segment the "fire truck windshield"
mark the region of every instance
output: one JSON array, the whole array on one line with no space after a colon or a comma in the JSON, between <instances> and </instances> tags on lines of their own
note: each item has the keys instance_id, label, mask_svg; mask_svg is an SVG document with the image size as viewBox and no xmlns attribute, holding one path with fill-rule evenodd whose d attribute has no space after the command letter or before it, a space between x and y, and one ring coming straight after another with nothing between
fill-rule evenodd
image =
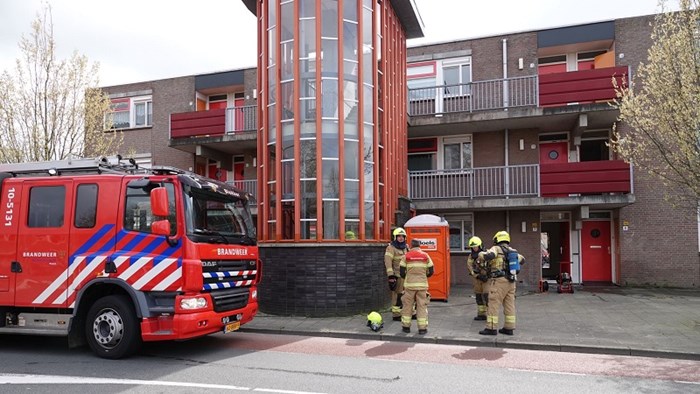
<instances>
[{"instance_id":1,"label":"fire truck windshield","mask_svg":"<svg viewBox=\"0 0 700 394\"><path fill-rule=\"evenodd\" d=\"M185 187L184 197L186 213L187 236L196 242L255 245L256 241L255 227L253 223L249 208L246 200L230 195L211 190Z\"/></svg>"}]
</instances>

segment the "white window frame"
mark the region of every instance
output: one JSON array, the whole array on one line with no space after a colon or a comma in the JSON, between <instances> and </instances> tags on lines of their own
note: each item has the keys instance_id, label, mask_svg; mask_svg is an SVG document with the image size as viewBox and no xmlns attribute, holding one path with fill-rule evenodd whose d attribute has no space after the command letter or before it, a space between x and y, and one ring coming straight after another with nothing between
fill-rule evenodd
<instances>
[{"instance_id":1,"label":"white window frame","mask_svg":"<svg viewBox=\"0 0 700 394\"><path fill-rule=\"evenodd\" d=\"M460 239L461 243L460 248L452 248L451 242L449 246L451 253L467 252L469 250L468 243L469 238L474 235L474 217L473 213L465 213L465 214L450 216L445 215L445 218L449 224L450 228L455 227L454 224L459 223L460 231L460 235L463 235L465 232L465 222L470 223L470 227L467 232L468 232L467 237L461 237Z\"/></svg>"},{"instance_id":2,"label":"white window frame","mask_svg":"<svg viewBox=\"0 0 700 394\"><path fill-rule=\"evenodd\" d=\"M473 81L473 73L471 60L471 56L467 56L467 57L448 59L442 61L438 72L439 76L438 80L441 81L444 87L446 83L445 78L445 69L452 68L457 68L458 70L459 82L460 86L457 92L448 92L446 87L444 93L445 97L454 97L467 96L471 94L471 84ZM463 73L462 69L465 65L469 67L469 81L463 81Z\"/></svg>"},{"instance_id":3,"label":"white window frame","mask_svg":"<svg viewBox=\"0 0 700 394\"><path fill-rule=\"evenodd\" d=\"M444 137L440 139L438 146L438 169L447 170L445 167L445 145L464 144L466 143L471 145L471 151L472 153L470 159L469 167L463 167L459 169L466 170L473 170L473 154L474 150L473 146L472 135L468 134L469 135L465 135L450 137ZM462 156L462 149L460 149L460 163L464 164L463 163L464 159Z\"/></svg>"},{"instance_id":4,"label":"white window frame","mask_svg":"<svg viewBox=\"0 0 700 394\"><path fill-rule=\"evenodd\" d=\"M110 100L119 100L128 99L129 123L128 127L113 127L114 129L123 130L128 129L152 127L153 121L152 109L153 107L152 96L148 95L149 96L121 97L114 97ZM145 107L144 124L136 124L136 105L144 105ZM127 111L119 111L123 113ZM114 114L113 112L108 115Z\"/></svg>"}]
</instances>

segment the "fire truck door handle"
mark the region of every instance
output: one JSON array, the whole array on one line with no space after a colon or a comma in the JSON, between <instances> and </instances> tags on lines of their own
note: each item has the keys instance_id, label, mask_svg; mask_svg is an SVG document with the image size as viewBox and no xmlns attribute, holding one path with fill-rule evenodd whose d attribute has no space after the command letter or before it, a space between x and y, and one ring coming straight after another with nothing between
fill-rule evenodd
<instances>
[{"instance_id":1,"label":"fire truck door handle","mask_svg":"<svg viewBox=\"0 0 700 394\"><path fill-rule=\"evenodd\" d=\"M20 263L17 261L12 261L11 264L11 272L20 273L22 272L22 268Z\"/></svg>"},{"instance_id":2,"label":"fire truck door handle","mask_svg":"<svg viewBox=\"0 0 700 394\"><path fill-rule=\"evenodd\" d=\"M117 268L114 262L111 258L107 258L106 262L105 260L105 265L104 272L107 273L115 273L117 272Z\"/></svg>"}]
</instances>

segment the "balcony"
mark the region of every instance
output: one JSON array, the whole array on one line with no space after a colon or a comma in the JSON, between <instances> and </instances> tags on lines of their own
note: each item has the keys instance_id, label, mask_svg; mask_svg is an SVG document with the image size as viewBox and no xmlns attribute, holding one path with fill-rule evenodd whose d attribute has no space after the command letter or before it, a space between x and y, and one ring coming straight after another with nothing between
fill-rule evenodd
<instances>
[{"instance_id":1,"label":"balcony","mask_svg":"<svg viewBox=\"0 0 700 394\"><path fill-rule=\"evenodd\" d=\"M249 106L243 106L192 112L178 113L171 114L170 125L170 135L171 139L187 138L194 137L210 137L221 136L225 134L234 134L238 132L257 130L257 106L251 105Z\"/></svg>"},{"instance_id":2,"label":"balcony","mask_svg":"<svg viewBox=\"0 0 700 394\"><path fill-rule=\"evenodd\" d=\"M257 179L252 179L250 180L241 180L227 181L226 183L234 187L249 193L254 197L257 195Z\"/></svg>"},{"instance_id":3,"label":"balcony","mask_svg":"<svg viewBox=\"0 0 700 394\"><path fill-rule=\"evenodd\" d=\"M629 70L626 66L550 74L482 81L464 84L408 89L408 116L420 116L459 113L468 113L509 109L514 108L534 108L564 106L575 104L606 102L615 98L615 92L612 83L613 76L619 84L628 80ZM529 116L538 114L526 114Z\"/></svg>"},{"instance_id":4,"label":"balcony","mask_svg":"<svg viewBox=\"0 0 700 394\"><path fill-rule=\"evenodd\" d=\"M451 170L409 171L409 198L414 201L419 209L447 210L452 209L484 209L524 207L537 208L556 206L562 208L584 205L591 205L600 208L614 208L628 205L634 202L632 167L622 161L611 161L583 162L543 165L535 164Z\"/></svg>"}]
</instances>

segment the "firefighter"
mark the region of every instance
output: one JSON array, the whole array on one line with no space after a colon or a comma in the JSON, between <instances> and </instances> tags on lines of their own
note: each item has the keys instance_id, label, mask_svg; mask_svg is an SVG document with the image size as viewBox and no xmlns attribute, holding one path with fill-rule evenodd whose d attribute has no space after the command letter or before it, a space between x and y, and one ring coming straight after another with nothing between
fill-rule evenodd
<instances>
[{"instance_id":1,"label":"firefighter","mask_svg":"<svg viewBox=\"0 0 700 394\"><path fill-rule=\"evenodd\" d=\"M403 280L399 276L399 265L403 257L408 251L406 243L406 233L404 229L400 227L393 230L392 234L393 238L392 242L387 246L384 258L384 262L388 278L388 282L391 293L391 305L392 317L394 321L401 321L401 295L403 291Z\"/></svg>"},{"instance_id":2,"label":"firefighter","mask_svg":"<svg viewBox=\"0 0 700 394\"><path fill-rule=\"evenodd\" d=\"M417 318L418 334L423 335L427 333L428 319L428 312L427 305L429 301L428 294L428 278L434 273L434 265L429 255L421 250L419 240L413 239L411 242L411 248L409 252L404 255L400 263L400 275L404 280L404 293L402 297L402 304L401 317L402 331L406 333L410 332L413 305L415 304Z\"/></svg>"},{"instance_id":3,"label":"firefighter","mask_svg":"<svg viewBox=\"0 0 700 394\"><path fill-rule=\"evenodd\" d=\"M486 328L478 332L482 335L497 335L497 332L506 335L513 335L516 324L515 294L517 275L519 264L524 263L524 257L510 246L510 237L507 231L499 231L493 237L494 244L489 250L479 253L479 258L484 260L489 271L489 286ZM497 331L500 309L503 303L505 321L502 328Z\"/></svg>"},{"instance_id":4,"label":"firefighter","mask_svg":"<svg viewBox=\"0 0 700 394\"><path fill-rule=\"evenodd\" d=\"M478 236L472 236L469 240L468 244L470 249L470 252L467 258L467 268L472 278L477 307L477 315L473 320L486 320L487 307L488 303L488 271L483 263L483 259L479 259L479 253L483 251L483 246L482 241Z\"/></svg>"}]
</instances>

